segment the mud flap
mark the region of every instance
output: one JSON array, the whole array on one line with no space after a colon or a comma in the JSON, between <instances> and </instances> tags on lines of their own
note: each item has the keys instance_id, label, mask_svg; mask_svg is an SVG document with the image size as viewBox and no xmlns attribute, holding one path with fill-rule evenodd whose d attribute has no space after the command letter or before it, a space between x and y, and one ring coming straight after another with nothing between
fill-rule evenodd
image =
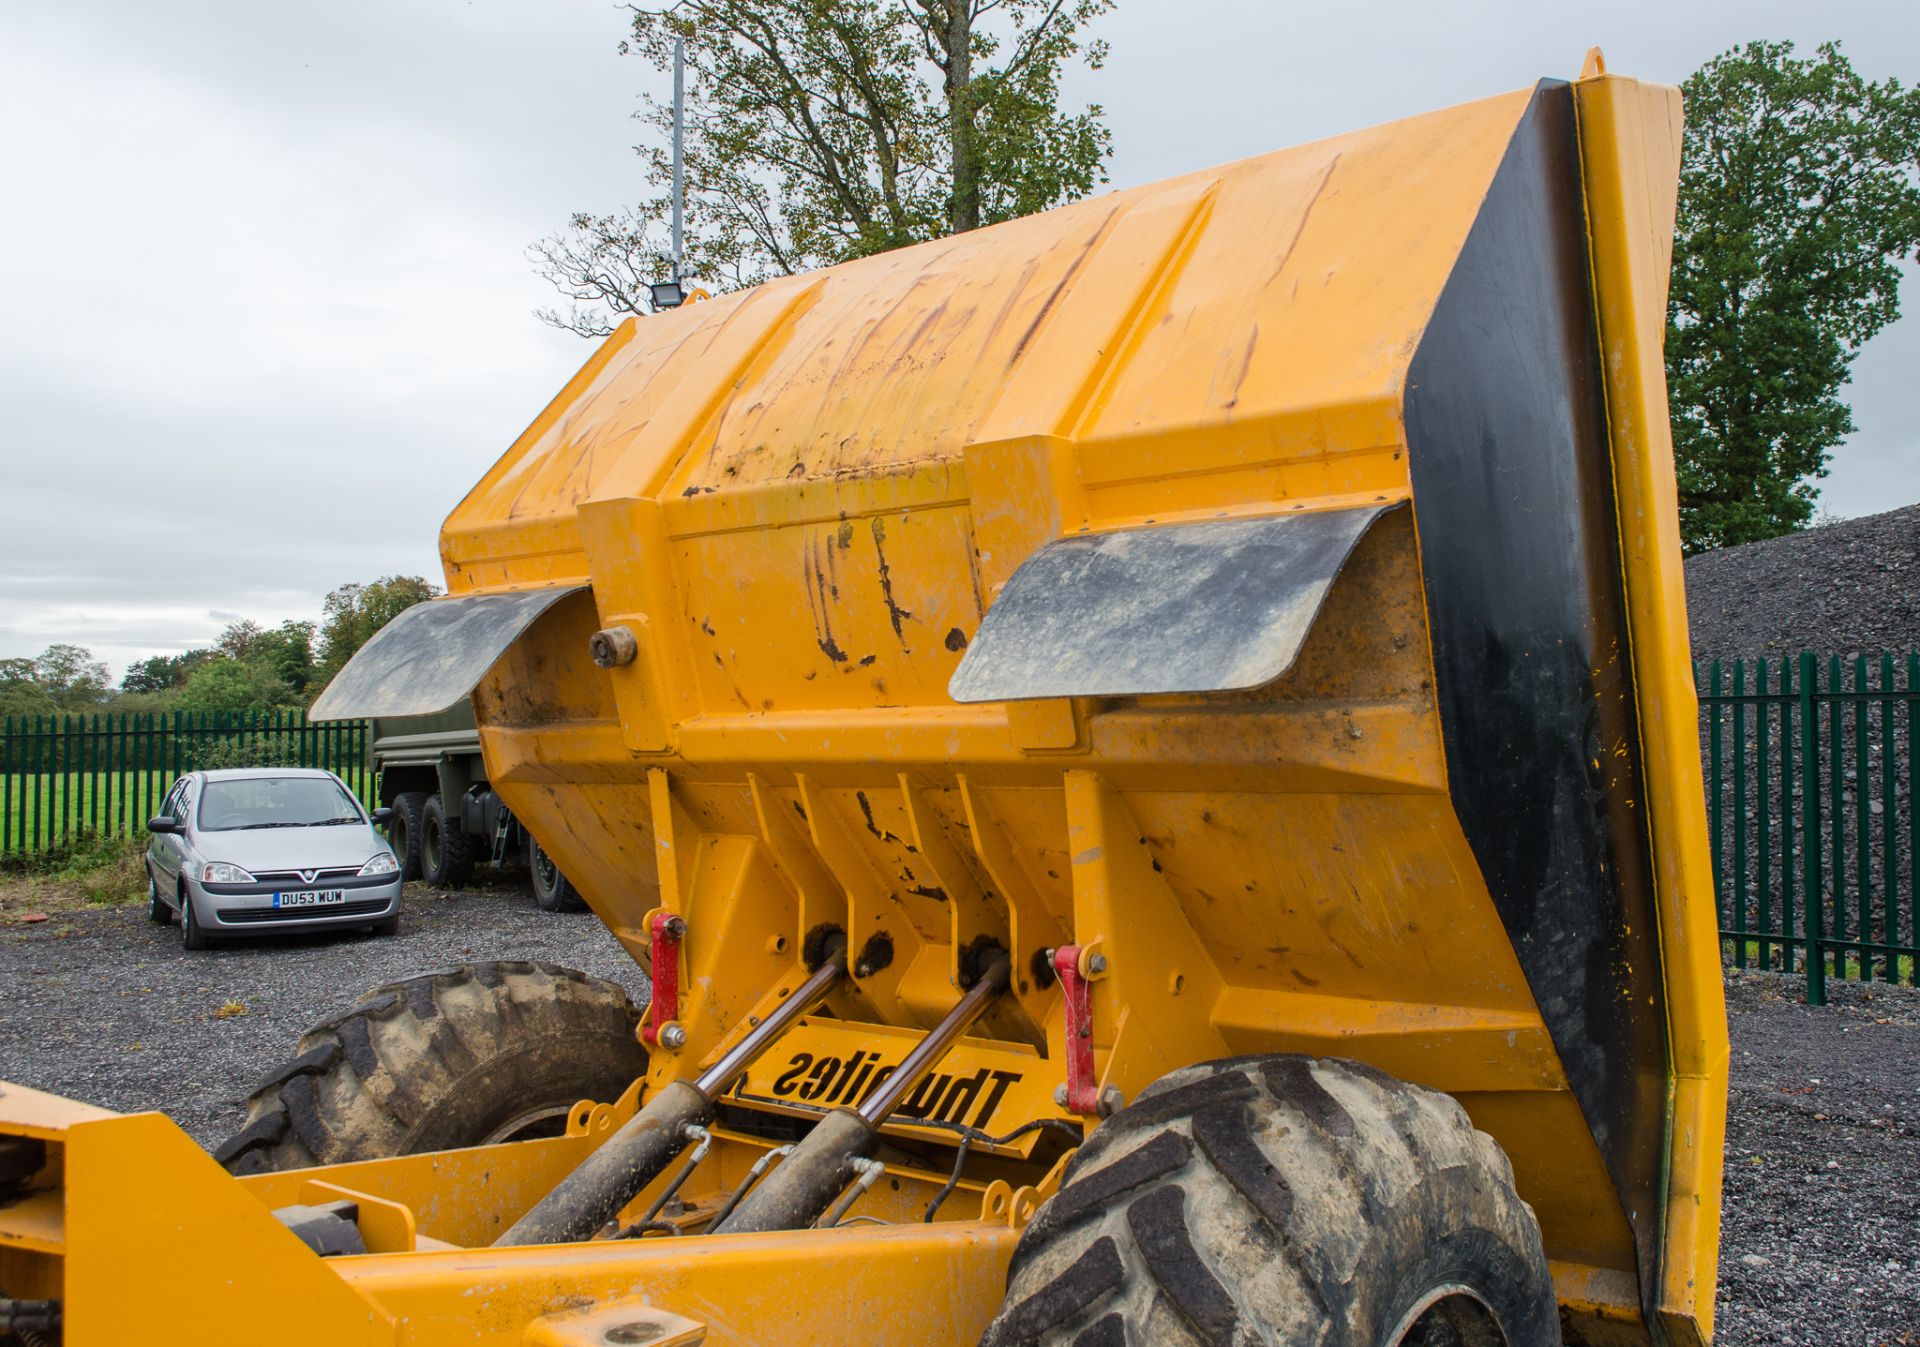
<instances>
[{"instance_id":1,"label":"mud flap","mask_svg":"<svg viewBox=\"0 0 1920 1347\"><path fill-rule=\"evenodd\" d=\"M961 703L1057 697L1192 693L1249 689L1269 683L1291 667L1328 592L1357 542L1392 505L1283 516L1163 526L1067 537L1045 544L1019 567L989 611L949 684L949 696Z\"/></svg>"},{"instance_id":2,"label":"mud flap","mask_svg":"<svg viewBox=\"0 0 1920 1347\"><path fill-rule=\"evenodd\" d=\"M377 633L350 660L310 709L309 719L323 721L436 714L462 702L505 650L552 605L587 587L571 586L518 592L444 598L408 608Z\"/></svg>"}]
</instances>

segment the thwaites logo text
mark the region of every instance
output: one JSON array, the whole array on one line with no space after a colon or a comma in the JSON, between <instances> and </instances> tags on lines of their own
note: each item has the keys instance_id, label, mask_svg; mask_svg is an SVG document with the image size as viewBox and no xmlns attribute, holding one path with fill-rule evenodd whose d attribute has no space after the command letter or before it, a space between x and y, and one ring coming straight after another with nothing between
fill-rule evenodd
<instances>
[{"instance_id":1,"label":"thwaites logo text","mask_svg":"<svg viewBox=\"0 0 1920 1347\"><path fill-rule=\"evenodd\" d=\"M856 1106L889 1077L897 1064L882 1063L880 1053L857 1050L850 1058L797 1051L770 1087L774 1097L819 1107ZM983 1067L971 1075L931 1074L899 1105L894 1117L905 1121L928 1120L962 1123L984 1131L1011 1087L1024 1079L1021 1072Z\"/></svg>"}]
</instances>

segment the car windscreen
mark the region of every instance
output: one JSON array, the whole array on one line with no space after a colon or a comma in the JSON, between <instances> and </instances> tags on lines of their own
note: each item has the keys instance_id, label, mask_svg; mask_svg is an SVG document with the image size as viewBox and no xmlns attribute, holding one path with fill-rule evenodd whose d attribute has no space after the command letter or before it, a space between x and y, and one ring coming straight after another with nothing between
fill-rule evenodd
<instances>
[{"instance_id":1,"label":"car windscreen","mask_svg":"<svg viewBox=\"0 0 1920 1347\"><path fill-rule=\"evenodd\" d=\"M201 831L218 831L356 824L365 821L357 802L337 781L326 777L264 777L208 781L203 788L197 823Z\"/></svg>"}]
</instances>

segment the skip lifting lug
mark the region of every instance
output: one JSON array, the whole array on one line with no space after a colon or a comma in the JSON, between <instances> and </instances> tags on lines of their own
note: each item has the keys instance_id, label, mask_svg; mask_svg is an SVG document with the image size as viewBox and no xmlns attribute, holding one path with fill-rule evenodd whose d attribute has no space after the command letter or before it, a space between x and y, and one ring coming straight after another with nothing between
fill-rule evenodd
<instances>
[{"instance_id":1,"label":"skip lifting lug","mask_svg":"<svg viewBox=\"0 0 1920 1347\"><path fill-rule=\"evenodd\" d=\"M1063 988L1067 1079L1055 1092L1055 1105L1083 1116L1104 1118L1119 1110L1125 1101L1116 1087L1095 1087L1091 1018L1091 991L1088 977L1081 973L1082 946L1068 944L1051 951L1051 962ZM1097 977L1106 973L1107 960L1096 950L1088 959L1088 972Z\"/></svg>"},{"instance_id":2,"label":"skip lifting lug","mask_svg":"<svg viewBox=\"0 0 1920 1347\"><path fill-rule=\"evenodd\" d=\"M646 1024L642 1028L641 1037L649 1047L677 1050L686 1042L685 1029L678 1023L679 975L680 954L687 927L683 917L658 910L649 921L652 971L652 992Z\"/></svg>"}]
</instances>

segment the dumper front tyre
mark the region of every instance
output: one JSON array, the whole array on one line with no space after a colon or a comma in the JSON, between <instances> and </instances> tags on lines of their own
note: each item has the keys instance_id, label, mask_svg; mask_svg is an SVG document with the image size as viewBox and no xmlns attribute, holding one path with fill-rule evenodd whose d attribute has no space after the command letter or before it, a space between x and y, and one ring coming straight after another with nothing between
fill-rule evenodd
<instances>
[{"instance_id":1,"label":"dumper front tyre","mask_svg":"<svg viewBox=\"0 0 1920 1347\"><path fill-rule=\"evenodd\" d=\"M1061 1189L1029 1223L1012 1257L1006 1302L982 1339L982 1347L1186 1347L1254 1343L1301 1347L1559 1347L1557 1305L1534 1215L1515 1192L1509 1160L1451 1098L1351 1062L1285 1055L1207 1063L1172 1073L1098 1128L1071 1162Z\"/></svg>"},{"instance_id":2,"label":"dumper front tyre","mask_svg":"<svg viewBox=\"0 0 1920 1347\"><path fill-rule=\"evenodd\" d=\"M562 1134L570 1108L582 1100L612 1101L647 1070L647 1055L635 1036L641 1012L618 984L544 962L477 963L420 975L375 989L346 1010L318 1023L300 1039L295 1056L254 1088L244 1126L215 1151L215 1158L236 1175L372 1159Z\"/></svg>"},{"instance_id":3,"label":"dumper front tyre","mask_svg":"<svg viewBox=\"0 0 1920 1347\"><path fill-rule=\"evenodd\" d=\"M466 887L472 880L475 864L471 844L457 811L450 819L443 796L436 794L427 799L423 807L419 835L421 878L430 886L437 889L457 889Z\"/></svg>"}]
</instances>

